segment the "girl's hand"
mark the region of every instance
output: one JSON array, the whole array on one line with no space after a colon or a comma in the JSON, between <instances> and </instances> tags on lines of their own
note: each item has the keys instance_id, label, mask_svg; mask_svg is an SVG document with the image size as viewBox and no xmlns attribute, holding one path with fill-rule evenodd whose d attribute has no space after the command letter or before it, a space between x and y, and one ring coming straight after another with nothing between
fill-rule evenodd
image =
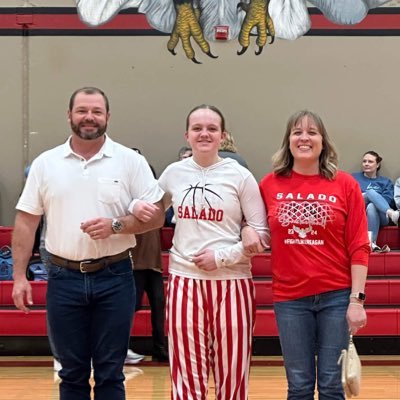
<instances>
[{"instance_id":1,"label":"girl's hand","mask_svg":"<svg viewBox=\"0 0 400 400\"><path fill-rule=\"evenodd\" d=\"M137 200L133 208L132 213L138 220L145 223L151 220L151 218L155 215L158 210L158 207L154 204L141 200Z\"/></svg>"},{"instance_id":2,"label":"girl's hand","mask_svg":"<svg viewBox=\"0 0 400 400\"><path fill-rule=\"evenodd\" d=\"M206 271L212 271L218 269L217 265L215 261L215 255L213 250L205 249L194 255L192 259L196 266L200 269Z\"/></svg>"}]
</instances>

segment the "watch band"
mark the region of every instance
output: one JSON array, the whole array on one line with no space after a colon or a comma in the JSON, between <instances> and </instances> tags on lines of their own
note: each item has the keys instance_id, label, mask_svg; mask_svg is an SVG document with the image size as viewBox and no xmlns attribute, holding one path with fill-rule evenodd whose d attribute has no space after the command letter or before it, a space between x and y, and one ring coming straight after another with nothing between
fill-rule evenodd
<instances>
[{"instance_id":1,"label":"watch band","mask_svg":"<svg viewBox=\"0 0 400 400\"><path fill-rule=\"evenodd\" d=\"M361 292L353 292L355 293L351 293L349 297L350 297L350 299L354 298L361 301L365 301L366 297L365 293Z\"/></svg>"}]
</instances>

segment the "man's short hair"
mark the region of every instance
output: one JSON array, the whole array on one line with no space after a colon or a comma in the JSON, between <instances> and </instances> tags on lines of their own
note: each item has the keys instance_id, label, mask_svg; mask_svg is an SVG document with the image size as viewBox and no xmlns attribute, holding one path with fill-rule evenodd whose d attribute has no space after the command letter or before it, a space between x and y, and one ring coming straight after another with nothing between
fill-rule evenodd
<instances>
[{"instance_id":1,"label":"man's short hair","mask_svg":"<svg viewBox=\"0 0 400 400\"><path fill-rule=\"evenodd\" d=\"M106 95L101 89L94 87L83 87L74 91L70 98L69 105L69 111L72 111L72 109L74 105L75 97L80 93L88 94L89 95L96 94L100 94L104 98L107 114L109 111L109 101Z\"/></svg>"}]
</instances>

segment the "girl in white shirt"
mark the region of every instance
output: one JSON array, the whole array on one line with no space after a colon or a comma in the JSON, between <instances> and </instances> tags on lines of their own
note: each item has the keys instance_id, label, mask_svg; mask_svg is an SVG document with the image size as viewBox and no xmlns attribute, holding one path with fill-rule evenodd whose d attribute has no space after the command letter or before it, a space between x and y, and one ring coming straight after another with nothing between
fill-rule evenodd
<instances>
[{"instance_id":1,"label":"girl in white shirt","mask_svg":"<svg viewBox=\"0 0 400 400\"><path fill-rule=\"evenodd\" d=\"M176 224L169 264L169 280L167 300L167 315L170 363L172 382L172 399L206 399L208 390L208 381L210 369L214 375L216 399L248 399L248 380L255 310L255 293L251 272L250 255L261 250L269 237L264 206L256 180L250 172L232 159L219 157L218 149L226 134L224 117L215 106L201 105L192 110L187 117L187 130L184 136L192 149L194 156L169 165L159 179L159 184L165 192L164 204L166 208L172 204L176 218ZM241 232L244 219L250 228L245 228L254 240L245 250L241 240Z\"/></svg>"}]
</instances>

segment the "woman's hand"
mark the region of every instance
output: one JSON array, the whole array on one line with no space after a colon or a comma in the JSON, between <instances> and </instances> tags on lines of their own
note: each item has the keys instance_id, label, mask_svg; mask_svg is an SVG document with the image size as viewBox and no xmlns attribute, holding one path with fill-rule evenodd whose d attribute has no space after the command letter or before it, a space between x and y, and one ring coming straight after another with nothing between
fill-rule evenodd
<instances>
[{"instance_id":1,"label":"woman's hand","mask_svg":"<svg viewBox=\"0 0 400 400\"><path fill-rule=\"evenodd\" d=\"M347 311L346 317L351 334L354 335L356 334L358 330L366 326L367 321L367 317L366 312L362 304L358 302L350 302Z\"/></svg>"},{"instance_id":2,"label":"woman's hand","mask_svg":"<svg viewBox=\"0 0 400 400\"><path fill-rule=\"evenodd\" d=\"M242 242L245 252L246 256L251 256L256 254L262 252L264 249L261 243L260 238L258 234L255 230L255 229L247 225L242 228L241 233Z\"/></svg>"}]
</instances>

